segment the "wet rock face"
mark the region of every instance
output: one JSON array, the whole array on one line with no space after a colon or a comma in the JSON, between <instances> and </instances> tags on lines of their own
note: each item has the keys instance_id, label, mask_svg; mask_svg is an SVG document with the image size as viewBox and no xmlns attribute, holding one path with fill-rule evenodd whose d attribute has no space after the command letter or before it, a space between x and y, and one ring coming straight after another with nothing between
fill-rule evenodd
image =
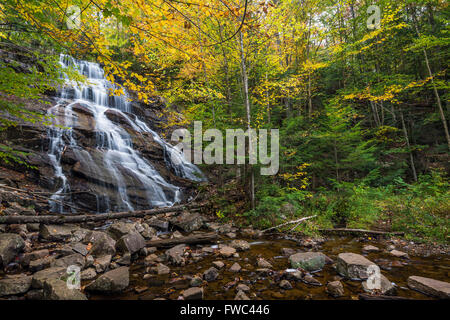
<instances>
[{"instance_id":1,"label":"wet rock face","mask_svg":"<svg viewBox=\"0 0 450 320\"><path fill-rule=\"evenodd\" d=\"M64 200L75 204L82 211L98 212L115 211L122 211L123 205L117 196L118 184L117 179L109 173L105 160L108 156L108 151L101 148L102 134L98 129L99 122L93 109L88 103L78 102L72 104L68 107L75 92L67 92L66 100L59 101L56 97L43 98L49 103L24 101L24 108L30 111L45 115L50 107L60 102L60 106L53 109L55 123L72 128L71 133L64 132L62 138L66 146L61 156L61 168L72 190L83 191L66 197ZM16 148L29 154L23 158L32 166L38 168L19 167L15 164L7 165L7 168L20 173L27 172L26 178L31 181L20 180L18 184L35 183L49 192L55 192L62 186L62 180L55 177L55 170L48 154L51 147L51 134L48 127L40 123L31 124L19 120L18 126L9 128L0 132L0 141L7 141ZM150 128L158 130L155 126L155 121L162 120L156 116L164 107L159 103L148 105L140 105L134 101L132 111L137 111L136 115L131 114L112 108L106 111L104 117L122 129L124 133L129 135L129 141L133 149L159 173L163 179L178 187L185 188L183 195L188 197L192 183L175 175L173 169L167 166L165 159L165 149L147 132L140 132L130 123L129 119L134 121L136 116ZM136 210L149 208L149 195L152 191L143 187L137 176L128 170L119 167L120 173L123 177L129 200ZM162 192L168 195L174 192L163 188ZM76 147L70 143L71 139L76 142ZM65 207L65 212L70 212L71 208ZM43 210L49 209L48 203Z\"/></svg>"}]
</instances>

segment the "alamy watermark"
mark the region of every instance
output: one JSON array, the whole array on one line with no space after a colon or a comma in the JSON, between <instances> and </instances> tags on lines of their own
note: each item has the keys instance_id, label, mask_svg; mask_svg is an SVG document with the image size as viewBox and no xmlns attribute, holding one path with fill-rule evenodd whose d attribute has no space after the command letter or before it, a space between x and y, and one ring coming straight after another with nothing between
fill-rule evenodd
<instances>
[{"instance_id":1,"label":"alamy watermark","mask_svg":"<svg viewBox=\"0 0 450 320\"><path fill-rule=\"evenodd\" d=\"M370 5L367 9L367 14L370 15L367 20L367 28L370 30L380 29L381 25L381 10L379 6L375 5Z\"/></svg>"},{"instance_id":2,"label":"alamy watermark","mask_svg":"<svg viewBox=\"0 0 450 320\"><path fill-rule=\"evenodd\" d=\"M68 289L78 289L78 291L81 287L81 269L79 266L75 265L71 265L67 268L66 272L69 276L67 277L66 284Z\"/></svg>"},{"instance_id":3,"label":"alamy watermark","mask_svg":"<svg viewBox=\"0 0 450 320\"><path fill-rule=\"evenodd\" d=\"M224 136L221 130L215 129L209 129L203 132L201 121L194 121L194 135L193 140L190 132L186 129L177 129L172 134L171 140L178 143L175 147L178 151L183 153L185 160L190 163L197 164L226 164L230 165L239 164L245 164L248 158L248 163L252 165L258 164L262 166L260 170L261 175L276 175L279 170L279 129L273 129L269 130L265 129L249 129L245 132L241 129L229 129L225 130L225 149L224 146ZM172 155L172 161L177 165L180 161L179 157ZM203 142L212 142L206 146L203 151Z\"/></svg>"}]
</instances>

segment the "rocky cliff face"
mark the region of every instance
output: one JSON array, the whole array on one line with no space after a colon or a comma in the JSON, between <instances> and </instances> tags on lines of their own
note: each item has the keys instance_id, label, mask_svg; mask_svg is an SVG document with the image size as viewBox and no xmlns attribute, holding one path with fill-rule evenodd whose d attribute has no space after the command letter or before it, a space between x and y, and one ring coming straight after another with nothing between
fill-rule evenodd
<instances>
[{"instance_id":1,"label":"rocky cliff face","mask_svg":"<svg viewBox=\"0 0 450 320\"><path fill-rule=\"evenodd\" d=\"M146 209L150 207L168 205L186 199L190 194L194 185L192 180L197 180L191 173L199 169L189 164L181 164L180 171L171 165L169 154L172 150L171 146L162 141L155 131L158 123L165 120L158 116L163 106L161 99L155 98L152 103L145 105L134 102L129 104L126 108L116 108L110 97L106 97L106 102L99 102L98 95L104 92L94 91L103 85L103 76L91 76L100 82L93 88L89 86L71 94L69 86L62 95L45 98L46 102L24 102L26 109L46 115L52 115L53 126L20 122L18 126L9 129L0 133L1 141L15 149L29 153L25 159L32 168L14 164L4 165L0 179L16 187L32 183L38 188L57 194L48 208L64 212L83 211L104 212L109 211ZM10 173L14 172L26 174L21 178ZM187 169L190 173L183 174Z\"/></svg>"}]
</instances>

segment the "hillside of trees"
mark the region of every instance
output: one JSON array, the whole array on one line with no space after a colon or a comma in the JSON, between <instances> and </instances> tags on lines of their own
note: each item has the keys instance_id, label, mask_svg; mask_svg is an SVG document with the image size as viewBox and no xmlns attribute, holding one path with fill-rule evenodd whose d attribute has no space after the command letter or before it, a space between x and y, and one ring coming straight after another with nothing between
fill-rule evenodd
<instances>
[{"instance_id":1,"label":"hillside of trees","mask_svg":"<svg viewBox=\"0 0 450 320\"><path fill-rule=\"evenodd\" d=\"M450 14L448 2L443 0L260 0L149 0L4 0L0 5L0 130L4 131L21 121L49 123L48 116L25 109L23 100L40 102L61 84L59 58L60 53L102 64L108 80L121 85L137 100L145 104L156 96L163 97L166 107L163 115L169 120L160 127L162 133L174 127L193 129L193 121L203 121L203 129L280 129L280 170L276 176L260 176L259 165L200 165L210 183L199 187L211 202L212 213L222 220L266 228L303 217L318 215L297 228L310 235L323 228L344 227L406 232L407 237L429 241L448 242L450 203L449 176L449 110ZM23 153L7 141L0 141L0 160L4 163L25 163ZM84 82L83 77L69 70L74 81Z\"/></svg>"}]
</instances>

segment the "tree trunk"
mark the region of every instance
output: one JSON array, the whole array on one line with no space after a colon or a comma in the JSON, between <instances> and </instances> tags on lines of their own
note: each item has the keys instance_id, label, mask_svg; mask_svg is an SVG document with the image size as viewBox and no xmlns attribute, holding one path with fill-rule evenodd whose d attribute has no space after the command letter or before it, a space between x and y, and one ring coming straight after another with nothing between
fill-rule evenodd
<instances>
[{"instance_id":1,"label":"tree trunk","mask_svg":"<svg viewBox=\"0 0 450 320\"><path fill-rule=\"evenodd\" d=\"M415 166L414 159L412 152L410 148L410 143L406 126L404 120L403 113L400 109L400 115L402 126L403 131L405 139L409 152L411 168L412 170L414 181L418 181L416 170Z\"/></svg>"},{"instance_id":2,"label":"tree trunk","mask_svg":"<svg viewBox=\"0 0 450 320\"><path fill-rule=\"evenodd\" d=\"M243 39L242 32L239 32L240 55L241 57L241 68L243 84L244 96L244 100L246 109L247 119L247 127L249 135L248 143L249 147L249 157L253 152L253 148L250 134L251 126L251 112L249 96L248 79L244 49ZM251 164L249 164L250 168L251 179L250 192L251 199L252 209L255 209L255 195L254 176L254 172L252 168Z\"/></svg>"}]
</instances>

